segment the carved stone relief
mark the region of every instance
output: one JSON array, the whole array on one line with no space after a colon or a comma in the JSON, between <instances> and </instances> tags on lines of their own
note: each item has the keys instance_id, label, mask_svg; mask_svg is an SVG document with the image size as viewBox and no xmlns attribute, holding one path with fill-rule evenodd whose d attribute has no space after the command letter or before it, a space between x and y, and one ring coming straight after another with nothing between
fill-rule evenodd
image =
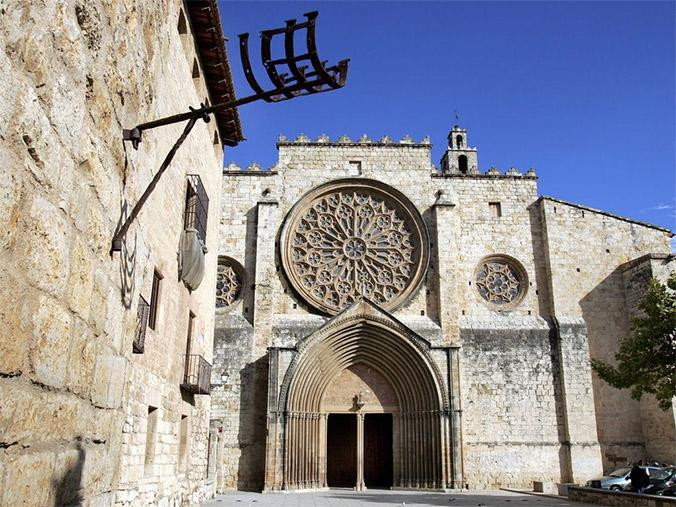
<instances>
[{"instance_id":1,"label":"carved stone relief","mask_svg":"<svg viewBox=\"0 0 676 507\"><path fill-rule=\"evenodd\" d=\"M289 279L296 290L308 303L329 314L334 314L352 304L358 297L363 296L388 309L393 309L407 299L420 283L427 267L429 255L427 230L419 213L403 194L379 182L362 179L349 179L335 181L321 186L307 194L292 210L286 220L282 234L282 263Z\"/></svg>"}]
</instances>

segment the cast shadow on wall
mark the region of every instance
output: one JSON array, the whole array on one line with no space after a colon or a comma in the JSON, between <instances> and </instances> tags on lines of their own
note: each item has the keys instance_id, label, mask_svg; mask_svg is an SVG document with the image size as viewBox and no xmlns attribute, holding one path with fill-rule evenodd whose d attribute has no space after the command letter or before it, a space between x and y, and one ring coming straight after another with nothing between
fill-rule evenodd
<instances>
[{"instance_id":1,"label":"cast shadow on wall","mask_svg":"<svg viewBox=\"0 0 676 507\"><path fill-rule=\"evenodd\" d=\"M80 491L83 469L86 457L86 454L81 442L79 440L76 445L77 453L77 457L74 463L70 464L65 470L61 479L52 481L52 486L55 492L54 503L55 507L70 505L80 505L83 499Z\"/></svg>"},{"instance_id":2,"label":"cast shadow on wall","mask_svg":"<svg viewBox=\"0 0 676 507\"><path fill-rule=\"evenodd\" d=\"M587 328L589 355L592 359L612 360L619 347L619 341L629 334L630 326L625 300L624 278L623 274L624 268L620 266L611 272L578 302ZM613 441L622 441L605 427L610 427L609 421L616 416L607 414L614 405L623 407L624 424L629 428L638 428L637 434L641 432L640 408L639 403L631 398L629 390L618 390L603 381L593 372L592 380L598 439L601 451L604 472L618 465L622 466L628 462L644 459L645 447L640 438L633 438L623 445L613 445Z\"/></svg>"},{"instance_id":3,"label":"cast shadow on wall","mask_svg":"<svg viewBox=\"0 0 676 507\"><path fill-rule=\"evenodd\" d=\"M125 236L122 241L122 248L120 252L120 265L119 269L120 279L121 300L125 309L130 309L132 305L132 301L134 293L134 282L136 262L137 246L137 237L134 233L133 247L131 249ZM119 219L115 229L115 234L120 229L127 218L128 210L128 202L122 195L120 198L120 206L121 210Z\"/></svg>"},{"instance_id":4,"label":"cast shadow on wall","mask_svg":"<svg viewBox=\"0 0 676 507\"><path fill-rule=\"evenodd\" d=\"M268 357L267 354L254 362L247 364L240 371L240 384L241 388L240 397L239 428L238 439L240 451L239 462L237 468L239 470L237 490L261 492L264 486L267 408Z\"/></svg>"}]
</instances>

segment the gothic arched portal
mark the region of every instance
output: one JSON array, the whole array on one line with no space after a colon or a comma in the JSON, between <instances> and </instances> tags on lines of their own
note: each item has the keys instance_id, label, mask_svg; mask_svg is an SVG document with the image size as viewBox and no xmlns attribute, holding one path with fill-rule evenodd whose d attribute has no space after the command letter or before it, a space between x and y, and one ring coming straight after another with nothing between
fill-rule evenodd
<instances>
[{"instance_id":1,"label":"gothic arched portal","mask_svg":"<svg viewBox=\"0 0 676 507\"><path fill-rule=\"evenodd\" d=\"M447 487L450 482L448 400L441 373L429 352L429 344L394 320L378 315L379 311L369 303L361 301L329 322L326 326L300 343L281 384L279 394L278 428L271 428L278 438L275 445L278 463L274 479L266 472L266 487L270 489L313 489L327 487L327 459L327 424L330 414L354 414L356 421L356 470L354 488L364 489L364 454L370 442L364 440L364 419L383 420L368 414L387 414L391 443L391 485L402 488L438 489ZM339 385L355 391L340 393Z\"/></svg>"}]
</instances>

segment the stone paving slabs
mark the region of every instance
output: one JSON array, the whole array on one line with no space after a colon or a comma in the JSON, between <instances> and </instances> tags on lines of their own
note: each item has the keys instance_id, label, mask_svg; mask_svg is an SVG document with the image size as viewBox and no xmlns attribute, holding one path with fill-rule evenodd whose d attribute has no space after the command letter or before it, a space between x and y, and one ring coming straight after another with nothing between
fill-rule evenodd
<instances>
[{"instance_id":1,"label":"stone paving slabs","mask_svg":"<svg viewBox=\"0 0 676 507\"><path fill-rule=\"evenodd\" d=\"M227 506L248 507L344 507L365 506L376 507L397 506L401 507L432 506L471 507L583 507L589 504L568 501L566 497L556 498L552 497L503 491L480 491L443 493L379 490L372 490L358 492L347 489L332 489L328 491L313 493L289 493L265 494L235 491L220 495L204 504L205 507L223 507Z\"/></svg>"}]
</instances>

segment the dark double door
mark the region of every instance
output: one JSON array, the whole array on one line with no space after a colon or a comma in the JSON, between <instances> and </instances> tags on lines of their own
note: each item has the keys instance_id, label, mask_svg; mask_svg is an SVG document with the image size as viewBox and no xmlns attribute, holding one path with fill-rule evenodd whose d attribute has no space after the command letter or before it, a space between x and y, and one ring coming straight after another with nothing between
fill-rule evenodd
<instances>
[{"instance_id":1,"label":"dark double door","mask_svg":"<svg viewBox=\"0 0 676 507\"><path fill-rule=\"evenodd\" d=\"M327 432L327 480L329 487L355 487L357 482L358 452L358 422L356 414L329 414ZM393 467L392 444L392 414L365 414L363 422L363 467L364 483L367 488L388 488L392 486Z\"/></svg>"}]
</instances>

